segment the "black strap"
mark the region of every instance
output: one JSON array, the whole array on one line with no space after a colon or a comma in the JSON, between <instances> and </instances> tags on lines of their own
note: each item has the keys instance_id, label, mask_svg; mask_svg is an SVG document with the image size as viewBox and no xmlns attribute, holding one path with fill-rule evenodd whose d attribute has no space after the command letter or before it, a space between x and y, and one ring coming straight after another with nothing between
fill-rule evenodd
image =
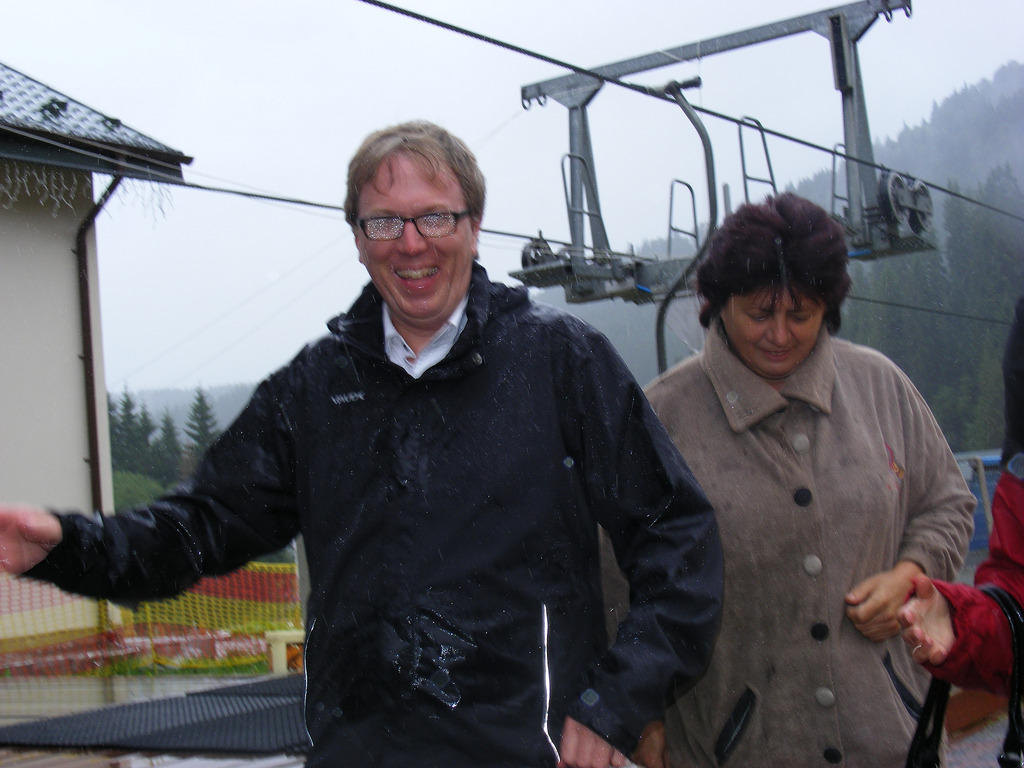
<instances>
[{"instance_id":1,"label":"black strap","mask_svg":"<svg viewBox=\"0 0 1024 768\"><path fill-rule=\"evenodd\" d=\"M943 732L943 723L951 686L948 682L932 678L907 757L906 768L941 768L940 751Z\"/></svg>"},{"instance_id":2,"label":"black strap","mask_svg":"<svg viewBox=\"0 0 1024 768\"><path fill-rule=\"evenodd\" d=\"M983 585L980 589L995 600L1007 617L1010 626L1013 652L1013 666L1010 687L1008 714L1008 725L1002 752L998 759L999 765L1005 768L1024 768L1024 751L1021 746L1024 741L1024 722L1021 711L1021 698L1022 690L1021 667L1024 662L1024 614L1018 602L1006 591L993 585Z\"/></svg>"}]
</instances>

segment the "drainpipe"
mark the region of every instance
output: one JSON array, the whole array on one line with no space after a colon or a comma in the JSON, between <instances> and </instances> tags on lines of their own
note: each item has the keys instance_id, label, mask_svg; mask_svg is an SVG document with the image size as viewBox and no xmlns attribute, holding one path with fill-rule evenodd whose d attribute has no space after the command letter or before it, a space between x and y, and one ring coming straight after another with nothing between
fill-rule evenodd
<instances>
[{"instance_id":1,"label":"drainpipe","mask_svg":"<svg viewBox=\"0 0 1024 768\"><path fill-rule=\"evenodd\" d=\"M107 188L78 227L73 253L77 258L79 294L81 319L82 357L84 372L88 443L92 508L99 515L103 515L102 476L100 462L100 441L96 394L96 363L93 342L87 236L100 212L113 195L122 180L121 176L114 176ZM104 650L110 639L111 621L106 600L97 600L97 622L101 646ZM106 680L112 672L109 665L104 665L100 675ZM113 701L111 689L104 689L108 701Z\"/></svg>"},{"instance_id":2,"label":"drainpipe","mask_svg":"<svg viewBox=\"0 0 1024 768\"><path fill-rule=\"evenodd\" d=\"M73 252L77 258L79 295L81 319L80 325L82 340L82 359L84 371L88 440L92 506L96 513L103 514L103 504L100 460L100 437L99 433L96 394L96 364L93 343L87 235L92 228L98 215L117 189L123 177L115 175L110 184L79 226Z\"/></svg>"}]
</instances>

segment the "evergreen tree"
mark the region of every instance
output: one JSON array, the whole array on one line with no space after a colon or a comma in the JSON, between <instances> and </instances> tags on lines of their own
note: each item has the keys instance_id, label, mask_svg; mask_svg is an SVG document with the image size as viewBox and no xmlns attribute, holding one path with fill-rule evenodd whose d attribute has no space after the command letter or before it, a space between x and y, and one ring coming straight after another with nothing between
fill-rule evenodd
<instances>
[{"instance_id":1,"label":"evergreen tree","mask_svg":"<svg viewBox=\"0 0 1024 768\"><path fill-rule=\"evenodd\" d=\"M954 451L983 450L1000 446L1002 403L1001 356L1015 299L1024 292L1024 260L1021 253L1024 231L1021 221L976 204L974 199L1019 216L1024 215L1024 196L1009 165L994 168L982 184L962 197L950 196L942 208L945 237L940 251L895 256L879 262L851 265L855 296L873 299L872 303L852 300L844 317L842 335L881 350L906 372L926 399ZM914 306L935 311L919 311Z\"/></svg>"},{"instance_id":2,"label":"evergreen tree","mask_svg":"<svg viewBox=\"0 0 1024 768\"><path fill-rule=\"evenodd\" d=\"M132 444L137 453L135 471L146 475L153 476L153 466L152 439L157 430L146 405L142 404L135 427L136 433Z\"/></svg>"},{"instance_id":3,"label":"evergreen tree","mask_svg":"<svg viewBox=\"0 0 1024 768\"><path fill-rule=\"evenodd\" d=\"M125 465L123 430L118 407L108 391L107 399L109 434L110 438L112 467L114 471L123 470Z\"/></svg>"},{"instance_id":4,"label":"evergreen tree","mask_svg":"<svg viewBox=\"0 0 1024 768\"><path fill-rule=\"evenodd\" d=\"M219 434L219 428L211 407L202 388L197 387L194 399L188 415L184 431L190 440L189 449L194 456L202 455L212 444Z\"/></svg>"},{"instance_id":5,"label":"evergreen tree","mask_svg":"<svg viewBox=\"0 0 1024 768\"><path fill-rule=\"evenodd\" d=\"M144 474L148 472L151 461L149 441L156 428L144 405L140 411L130 392L125 388L118 406L114 408L108 395L108 409L111 413L111 453L113 470Z\"/></svg>"},{"instance_id":6,"label":"evergreen tree","mask_svg":"<svg viewBox=\"0 0 1024 768\"><path fill-rule=\"evenodd\" d=\"M958 351L959 365L948 365L950 382L956 394L950 409L939 422L952 433L946 437L961 451L999 447L1001 443L1003 402L1000 364L1015 300L1024 290L1024 261L1021 250L1024 239L1024 225L1019 221L972 203L952 199L946 208L949 260L949 281L958 306L971 313L997 322L958 321L951 326L944 342ZM970 196L994 207L1024 216L1024 197L1013 171L1005 165L994 169Z\"/></svg>"},{"instance_id":7,"label":"evergreen tree","mask_svg":"<svg viewBox=\"0 0 1024 768\"><path fill-rule=\"evenodd\" d=\"M169 411L165 410L162 418L158 437L151 446L152 458L152 476L166 488L176 483L180 478L182 454L182 447L176 426Z\"/></svg>"}]
</instances>

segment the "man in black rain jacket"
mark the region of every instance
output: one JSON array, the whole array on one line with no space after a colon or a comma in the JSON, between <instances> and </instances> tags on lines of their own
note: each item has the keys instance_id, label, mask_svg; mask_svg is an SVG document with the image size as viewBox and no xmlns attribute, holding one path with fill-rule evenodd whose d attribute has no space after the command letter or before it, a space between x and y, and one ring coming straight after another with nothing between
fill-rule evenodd
<instances>
[{"instance_id":1,"label":"man in black rain jacket","mask_svg":"<svg viewBox=\"0 0 1024 768\"><path fill-rule=\"evenodd\" d=\"M462 142L430 123L409 123L372 134L352 161L346 210L371 280L349 312L331 321L330 332L261 384L242 413L210 450L190 480L149 506L99 520L20 507L0 508L0 570L23 572L80 594L137 601L178 594L204 575L225 573L302 535L312 583L307 612L305 719L311 740L308 766L330 766L623 766L645 723L658 718L671 687L697 679L709 658L721 610L722 554L711 508L627 369L603 335L566 313L531 302L526 290L492 283L474 257L484 200L482 175ZM598 525L606 529L630 586L630 608L611 647L606 639L598 551Z\"/></svg>"}]
</instances>

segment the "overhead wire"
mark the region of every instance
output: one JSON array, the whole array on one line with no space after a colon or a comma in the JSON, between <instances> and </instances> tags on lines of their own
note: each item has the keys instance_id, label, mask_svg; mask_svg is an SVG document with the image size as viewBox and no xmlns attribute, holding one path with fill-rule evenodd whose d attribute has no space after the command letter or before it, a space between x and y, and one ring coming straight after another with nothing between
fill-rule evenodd
<instances>
[{"instance_id":1,"label":"overhead wire","mask_svg":"<svg viewBox=\"0 0 1024 768\"><path fill-rule=\"evenodd\" d=\"M154 158L140 150L118 146L118 163L122 169L133 172L130 177L184 188L237 196L250 199L344 212L343 206L306 199L191 182L182 178L179 164ZM659 88L633 83L533 51L514 44L378 0L358 0L358 1L493 45L639 94L673 103L672 97ZM5 125L1 131L56 147L64 151L109 163L111 158L101 150L110 148L99 141L78 138L80 144L94 147L97 151L90 151L80 146L70 146L65 142ZM867 161L834 148L825 146L759 125L764 134L855 163L884 171L893 170L886 165ZM931 189L1024 223L1024 216L988 203L931 181L918 179ZM740 126L744 125L746 118L739 118L702 107L691 105L695 112ZM515 118L509 118L486 138L504 127ZM165 167L166 173L155 172L153 165ZM531 235L514 235L528 240ZM116 169L106 173L117 175ZM139 163L130 162L135 157Z\"/></svg>"},{"instance_id":2,"label":"overhead wire","mask_svg":"<svg viewBox=\"0 0 1024 768\"><path fill-rule=\"evenodd\" d=\"M181 175L181 165L129 148L119 147L118 165L133 178L188 189L230 195L253 200L312 208L344 214L344 206L294 197L187 181ZM672 102L672 98L664 90L626 81L486 35L379 0L358 0L364 3L552 65L606 83L646 96ZM64 151L109 163L108 146L98 141L78 139L79 146L70 147L64 142L4 125L2 131L58 147ZM863 164L879 170L891 170L886 166L865 161L832 147L826 147L807 140L762 126L760 130L765 134L851 162ZM1024 223L1024 217L941 185L922 179L922 183L932 189ZM891 305L935 314L1007 325L1004 321L850 296L856 300ZM745 121L701 106L693 105L695 111L710 117L738 125ZM533 239L532 235L482 228L483 233L523 240ZM247 301L247 299L210 322L218 322ZM159 357L134 370L133 374L156 363ZM511 117L491 133L502 129L515 118ZM550 243L569 245L565 242L544 238ZM175 349L187 340L181 340L168 350ZM118 175L115 168L109 174ZM256 295L267 289L262 287Z\"/></svg>"},{"instance_id":3,"label":"overhead wire","mask_svg":"<svg viewBox=\"0 0 1024 768\"><path fill-rule=\"evenodd\" d=\"M662 89L630 82L586 68L480 33L379 0L358 0L365 4L373 6L511 51L525 56L569 70L576 74L588 77L647 96L675 103L674 99ZM763 133L858 164L884 171L892 170L888 166L864 160L831 147L827 147L779 131L763 128ZM975 199L935 183L920 179L920 181L930 188L1012 218L1024 222L1024 216ZM696 112L741 126L745 120L701 107L690 105Z\"/></svg>"},{"instance_id":4,"label":"overhead wire","mask_svg":"<svg viewBox=\"0 0 1024 768\"><path fill-rule=\"evenodd\" d=\"M1008 326L1012 325L1010 320L993 318L963 313L911 305L903 303L857 296L852 294L845 297L849 300L921 312L945 317L975 321L990 324Z\"/></svg>"},{"instance_id":5,"label":"overhead wire","mask_svg":"<svg viewBox=\"0 0 1024 768\"><path fill-rule=\"evenodd\" d=\"M249 294L160 352L154 355L148 360L122 375L116 381L125 381L158 363L170 353L205 333L211 328L237 312L268 291L279 286L280 281L273 281L265 284ZM293 275L313 262L337 243L337 239L318 248L306 258L298 262L287 272L288 276ZM246 332L218 352L218 356L251 334L253 330L269 323L283 311L283 307L274 312L265 313L263 320L247 328ZM322 284L324 280L341 268L341 263L335 263L326 272L318 273L315 279L303 285L302 293L306 293L312 288ZM203 363L182 374L177 378L180 380L202 368L212 360L208 360ZM284 307L290 306L295 303L293 298Z\"/></svg>"},{"instance_id":6,"label":"overhead wire","mask_svg":"<svg viewBox=\"0 0 1024 768\"><path fill-rule=\"evenodd\" d=\"M147 181L195 190L233 195L250 199L289 204L343 212L343 206L272 194L225 187L219 187L187 181L178 175L181 167L176 164L148 157L144 153L125 148L123 152L119 146L118 167L101 172L110 175L123 175L136 180ZM96 148L92 151L79 147L71 147L59 140L5 125L1 131L40 143L50 145L83 157L110 163L110 157L100 150L110 149L100 141L79 139L80 143ZM163 174L142 162L155 164L168 169ZM135 158L138 163L125 158Z\"/></svg>"},{"instance_id":7,"label":"overhead wire","mask_svg":"<svg viewBox=\"0 0 1024 768\"><path fill-rule=\"evenodd\" d=\"M178 170L178 166L167 163L157 162L167 166L168 174L154 173L151 168L119 159L120 164L123 168L138 173L129 177L135 180L159 183L186 189L231 195L253 200L316 208L344 214L344 206L292 197L287 197L266 192L248 191L235 188L221 187L187 181L169 172L171 168ZM2 130L18 136L54 146L81 156L109 162L109 157L99 152L91 152L77 147L71 148L58 140L21 130L8 126L2 126ZM480 228L482 232L525 240L532 239L533 235ZM504 128L511 121L510 117L504 123L489 134L485 139ZM570 243L547 238L549 242L566 245ZM97 148L103 147L101 142L89 142ZM119 175L113 170L103 172L108 175ZM130 150L125 156L131 156Z\"/></svg>"},{"instance_id":8,"label":"overhead wire","mask_svg":"<svg viewBox=\"0 0 1024 768\"><path fill-rule=\"evenodd\" d=\"M674 99L663 90L628 82L561 60L510 43L379 0L358 0L364 3L401 15L554 65L588 77L651 97L675 103ZM866 161L831 147L826 147L804 139L760 126L759 130L769 135L852 162L886 171L891 169L884 165ZM855 300L926 312L961 319L967 319L1009 326L1008 321L908 305L868 298L851 296ZM932 189L1024 223L1024 216L1006 210L921 178L922 183ZM690 105L693 110L702 114L739 125L743 124L745 119L737 118L702 107Z\"/></svg>"},{"instance_id":9,"label":"overhead wire","mask_svg":"<svg viewBox=\"0 0 1024 768\"><path fill-rule=\"evenodd\" d=\"M341 263L337 263L315 278L293 291L290 297L273 313L267 313L258 321L246 326L244 332L230 340L218 350L179 374L174 384L180 383L218 359L226 352L245 340L251 337L273 322L277 316L285 310L301 301L308 299L310 292L319 286L323 285L325 280L342 269Z\"/></svg>"}]
</instances>

